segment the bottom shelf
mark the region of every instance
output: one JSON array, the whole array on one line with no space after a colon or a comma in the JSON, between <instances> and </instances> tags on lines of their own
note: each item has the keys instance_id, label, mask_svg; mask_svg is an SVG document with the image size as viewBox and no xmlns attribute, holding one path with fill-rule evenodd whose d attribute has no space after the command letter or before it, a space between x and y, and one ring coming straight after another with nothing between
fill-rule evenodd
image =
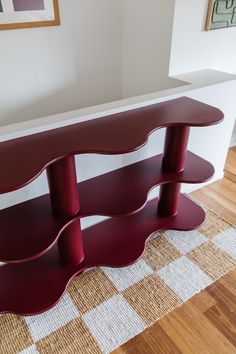
<instances>
[{"instance_id":1,"label":"bottom shelf","mask_svg":"<svg viewBox=\"0 0 236 354\"><path fill-rule=\"evenodd\" d=\"M116 217L100 223L83 231L83 235L85 258L81 264L75 267L64 267L60 263L56 245L45 255L38 259L30 262L19 264L8 264L0 267L0 283L2 284L0 292L0 313L14 313L20 315L28 315L37 314L47 310L57 303L62 296L70 279L87 269L98 266L121 267L129 265L133 263L141 257L144 251L146 242L153 233L161 230L170 229L186 231L194 229L201 225L205 218L204 210L185 195L181 195L180 200L179 211L177 215L172 217L157 217L157 200L152 200L138 213L130 216Z\"/></svg>"}]
</instances>

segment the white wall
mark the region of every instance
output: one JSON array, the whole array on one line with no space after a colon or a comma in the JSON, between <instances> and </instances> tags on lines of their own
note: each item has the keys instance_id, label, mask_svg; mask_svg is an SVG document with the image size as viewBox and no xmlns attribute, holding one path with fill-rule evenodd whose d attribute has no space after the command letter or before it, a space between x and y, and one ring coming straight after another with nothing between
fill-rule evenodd
<instances>
[{"instance_id":1,"label":"white wall","mask_svg":"<svg viewBox=\"0 0 236 354\"><path fill-rule=\"evenodd\" d=\"M168 77L169 73L169 65L171 44L172 30L174 12L175 0L170 0L166 1L160 0L123 0L122 21L122 97L127 97L140 95L182 85L184 83Z\"/></svg>"},{"instance_id":2,"label":"white wall","mask_svg":"<svg viewBox=\"0 0 236 354\"><path fill-rule=\"evenodd\" d=\"M207 14L208 0L176 0L173 30L172 46L170 66L170 74L174 75L186 72L194 71L206 68L213 68L222 71L236 73L236 27L232 27L227 29L222 29L209 31L205 31L205 23Z\"/></svg>"},{"instance_id":3,"label":"white wall","mask_svg":"<svg viewBox=\"0 0 236 354\"><path fill-rule=\"evenodd\" d=\"M68 1L60 0L61 26L5 31L0 31L0 66L1 70L0 87L0 124L8 124L19 121L31 119L51 114L58 113L119 99L121 94L121 0L72 0Z\"/></svg>"},{"instance_id":4,"label":"white wall","mask_svg":"<svg viewBox=\"0 0 236 354\"><path fill-rule=\"evenodd\" d=\"M175 0L175 12L173 28L172 46L170 64L170 75L175 75L207 68L213 68L220 71L229 72L236 74L236 27L209 31L205 31L205 25L209 0ZM236 144L236 125L230 143L232 145ZM170 2L171 0L166 1Z\"/></svg>"},{"instance_id":5,"label":"white wall","mask_svg":"<svg viewBox=\"0 0 236 354\"><path fill-rule=\"evenodd\" d=\"M169 62L174 8L174 0L106 0L70 0L69 2L60 0L60 6L61 26L7 31L0 31L0 64L1 70L0 93L0 125L4 125L77 109L102 103L117 100L121 98L143 94L181 85L180 81L168 77Z\"/></svg>"}]
</instances>

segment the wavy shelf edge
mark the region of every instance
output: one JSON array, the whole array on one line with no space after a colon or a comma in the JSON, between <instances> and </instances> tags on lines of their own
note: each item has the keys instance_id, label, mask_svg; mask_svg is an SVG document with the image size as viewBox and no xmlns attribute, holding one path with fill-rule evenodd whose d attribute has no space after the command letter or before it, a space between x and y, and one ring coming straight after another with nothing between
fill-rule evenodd
<instances>
[{"instance_id":1,"label":"wavy shelf edge","mask_svg":"<svg viewBox=\"0 0 236 354\"><path fill-rule=\"evenodd\" d=\"M203 209L185 195L181 195L180 202L179 213L175 216L167 218L157 218L156 214L157 200L153 200L147 204L143 210L134 215L116 218L105 221L85 230L83 234L85 257L84 261L79 265L75 267L64 267L59 263L59 259L56 246L50 252L37 260L30 262L16 265L10 264L0 267L0 282L5 285L1 287L0 296L0 313L12 313L25 316L39 314L49 309L57 303L63 295L70 280L76 275L78 275L87 269L99 266L120 267L128 266L136 261L142 256L147 241L153 233L166 229L180 230L185 231L194 229L201 225L206 217Z\"/></svg>"},{"instance_id":2,"label":"wavy shelf edge","mask_svg":"<svg viewBox=\"0 0 236 354\"><path fill-rule=\"evenodd\" d=\"M80 213L76 217L82 218L94 215L115 216L135 213L144 207L150 190L159 185L170 182L187 183L199 183L210 179L214 171L213 166L205 160L188 151L186 159L186 169L182 172L173 174L161 173L161 167L162 155L153 157L85 181L78 184L81 207ZM63 231L73 221L57 219L52 215L50 200L49 195L45 195L0 211L0 262L9 263L17 263L26 262L40 257L52 247L58 239ZM102 187L106 185L105 189Z\"/></svg>"},{"instance_id":3,"label":"wavy shelf edge","mask_svg":"<svg viewBox=\"0 0 236 354\"><path fill-rule=\"evenodd\" d=\"M223 118L223 113L218 109L187 97L182 97L176 99L132 110L127 111L61 128L56 129L0 143L0 164L5 167L1 172L0 180L1 184L0 193L5 193L23 187L31 182L48 166L61 158L76 154L86 153L117 154L132 152L143 146L147 141L150 134L156 130L161 128L181 125L182 126L207 126L220 123ZM132 136L126 133L132 131ZM17 175L13 172L17 169Z\"/></svg>"}]
</instances>

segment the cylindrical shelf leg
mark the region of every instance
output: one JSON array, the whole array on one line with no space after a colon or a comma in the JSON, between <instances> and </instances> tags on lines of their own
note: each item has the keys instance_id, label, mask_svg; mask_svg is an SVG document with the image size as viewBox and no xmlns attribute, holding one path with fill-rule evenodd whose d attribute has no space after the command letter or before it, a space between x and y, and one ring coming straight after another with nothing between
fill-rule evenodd
<instances>
[{"instance_id":1,"label":"cylindrical shelf leg","mask_svg":"<svg viewBox=\"0 0 236 354\"><path fill-rule=\"evenodd\" d=\"M83 243L81 227L80 222L80 220L76 220L70 224L62 233L58 241L58 248L61 261L64 265L69 266L74 266L79 264L83 261L84 257Z\"/></svg>"},{"instance_id":2,"label":"cylindrical shelf leg","mask_svg":"<svg viewBox=\"0 0 236 354\"><path fill-rule=\"evenodd\" d=\"M52 209L55 216L64 219L71 218L77 214L80 209L76 174L75 161L74 156L68 156L54 163L47 168L47 173ZM82 235L79 221L74 221L63 231L59 239L58 244L59 254L62 262L66 265L77 265L83 261L84 257Z\"/></svg>"},{"instance_id":3,"label":"cylindrical shelf leg","mask_svg":"<svg viewBox=\"0 0 236 354\"><path fill-rule=\"evenodd\" d=\"M163 216L173 216L177 214L178 210L179 199L181 184L179 183L175 183L171 184L166 184L161 186L160 189L159 199L158 208L158 215Z\"/></svg>"},{"instance_id":4,"label":"cylindrical shelf leg","mask_svg":"<svg viewBox=\"0 0 236 354\"><path fill-rule=\"evenodd\" d=\"M50 193L51 202L53 211L55 216L63 218L73 217L80 209L78 191L76 174L75 161L74 156L69 156L58 161L50 165L47 169L47 174Z\"/></svg>"},{"instance_id":5,"label":"cylindrical shelf leg","mask_svg":"<svg viewBox=\"0 0 236 354\"><path fill-rule=\"evenodd\" d=\"M166 133L165 143L162 164L162 168L163 172L169 173L173 173L180 172L184 169L190 128L185 126L176 126L167 128ZM161 186L158 206L158 215L163 216L173 216L177 214L178 210L178 205L181 185L178 183L169 183Z\"/></svg>"}]
</instances>

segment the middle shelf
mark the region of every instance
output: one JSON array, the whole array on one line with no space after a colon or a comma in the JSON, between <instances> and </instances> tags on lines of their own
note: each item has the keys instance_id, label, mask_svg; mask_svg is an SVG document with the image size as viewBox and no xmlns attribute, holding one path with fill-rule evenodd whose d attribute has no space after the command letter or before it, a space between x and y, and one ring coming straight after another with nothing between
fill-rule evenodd
<instances>
[{"instance_id":1,"label":"middle shelf","mask_svg":"<svg viewBox=\"0 0 236 354\"><path fill-rule=\"evenodd\" d=\"M198 183L206 181L211 178L214 172L213 166L207 161L188 151L186 158L186 166L184 171L177 173L163 173L161 169L162 154L133 164L85 181L78 184L80 203L81 208L79 213L75 217L84 217L94 215L115 216L132 214L143 208L146 204L148 193L156 186L167 183ZM41 256L52 247L64 229L72 220L62 220L53 216L50 201L50 197L48 194L29 201L4 209L0 211L0 262L13 263L20 263L32 260Z\"/></svg>"}]
</instances>

